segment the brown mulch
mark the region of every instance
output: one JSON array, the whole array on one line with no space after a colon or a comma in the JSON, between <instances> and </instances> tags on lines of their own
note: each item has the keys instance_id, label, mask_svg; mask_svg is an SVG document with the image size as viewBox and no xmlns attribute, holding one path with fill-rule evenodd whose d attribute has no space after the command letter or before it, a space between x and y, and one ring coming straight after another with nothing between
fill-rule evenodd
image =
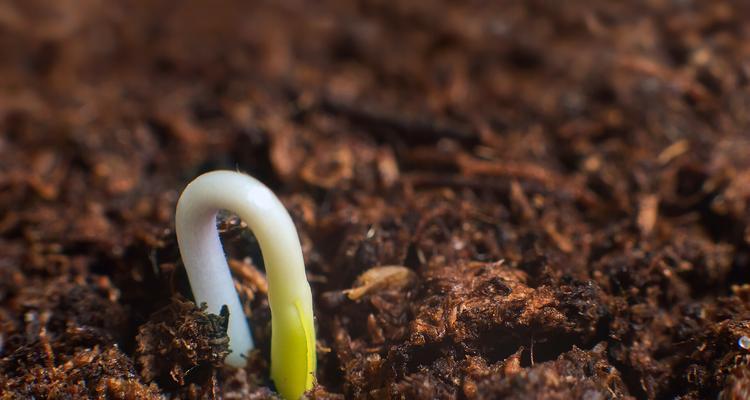
<instances>
[{"instance_id":1,"label":"brown mulch","mask_svg":"<svg viewBox=\"0 0 750 400\"><path fill-rule=\"evenodd\" d=\"M270 318L262 259L255 239L232 214L222 215L220 225L230 264L258 346L242 371L221 366L226 352L225 316L207 315L193 303L174 237L174 206L182 188L199 173L214 169L242 170L266 182L289 208L300 234L315 302L318 339L317 384L310 398L523 399L742 399L750 397L750 352L737 344L750 330L750 5L740 0L542 1L388 1L250 2L242 0L70 1L14 0L0 3L0 398L193 398L262 399L275 397L268 375Z\"/></svg>"}]
</instances>

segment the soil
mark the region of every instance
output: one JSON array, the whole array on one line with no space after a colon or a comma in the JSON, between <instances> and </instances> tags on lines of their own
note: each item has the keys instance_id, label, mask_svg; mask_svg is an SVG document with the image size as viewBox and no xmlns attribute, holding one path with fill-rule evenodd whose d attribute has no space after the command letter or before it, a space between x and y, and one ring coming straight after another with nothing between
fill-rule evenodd
<instances>
[{"instance_id":1,"label":"soil","mask_svg":"<svg viewBox=\"0 0 750 400\"><path fill-rule=\"evenodd\" d=\"M222 236L257 346L244 370L226 368L226 315L208 315L193 303L174 237L174 207L181 190L196 175L214 169L239 169L267 182L288 207L299 230L316 307L318 371L311 398L506 399L750 399L750 351L739 344L750 329L750 3L740 0L544 1L267 1L20 0L0 2L0 399L21 398L182 398L259 399L275 397L268 375L270 319L262 259L252 234L231 214L220 217Z\"/></svg>"}]
</instances>

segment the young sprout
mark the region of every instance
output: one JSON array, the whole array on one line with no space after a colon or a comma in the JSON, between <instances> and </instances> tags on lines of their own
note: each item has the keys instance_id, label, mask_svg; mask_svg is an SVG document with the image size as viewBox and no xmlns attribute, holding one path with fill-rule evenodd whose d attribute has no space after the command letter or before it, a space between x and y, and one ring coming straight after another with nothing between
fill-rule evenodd
<instances>
[{"instance_id":1,"label":"young sprout","mask_svg":"<svg viewBox=\"0 0 750 400\"><path fill-rule=\"evenodd\" d=\"M216 227L216 214L221 209L236 213L245 221L258 240L265 264L269 290L269 301L272 315L271 362L271 376L280 394L287 399L297 399L312 386L316 364L315 339L311 290L306 278L302 252L297 232L290 216L278 198L261 182L245 174L229 171L214 171L199 176L186 187L178 201L176 213L176 230L179 247L197 305L206 302L209 312L218 313L223 305L227 305L230 313L228 332L231 352L225 362L236 367L244 367L244 356L254 347L245 316L232 280Z\"/></svg>"}]
</instances>

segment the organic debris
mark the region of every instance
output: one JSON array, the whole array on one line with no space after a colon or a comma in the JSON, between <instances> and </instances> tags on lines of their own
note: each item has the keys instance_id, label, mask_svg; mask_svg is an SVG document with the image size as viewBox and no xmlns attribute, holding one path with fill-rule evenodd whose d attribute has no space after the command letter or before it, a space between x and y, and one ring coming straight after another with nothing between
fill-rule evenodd
<instances>
[{"instance_id":1,"label":"organic debris","mask_svg":"<svg viewBox=\"0 0 750 400\"><path fill-rule=\"evenodd\" d=\"M7 398L272 398L274 391L269 377L270 315L262 255L254 238L235 216L220 215L220 232L256 345L244 370L224 367L223 316L210 316L188 301L171 299L191 294L175 243L173 213L178 194L193 177L213 169L241 170L256 176L279 194L298 228L315 303L318 358L317 385L309 395L314 398L435 398L732 399L747 398L749 353L739 340L750 335L750 71L749 2L736 0L607 2L586 0L521 2L324 0L320 2L177 1L117 2L0 1L0 390Z\"/></svg>"},{"instance_id":2,"label":"organic debris","mask_svg":"<svg viewBox=\"0 0 750 400\"><path fill-rule=\"evenodd\" d=\"M205 314L205 304L198 308L191 302L175 298L171 305L153 314L147 323L138 329L136 355L141 375L145 381L149 382L159 379L163 382L170 382L184 387L188 381L197 379L205 385L205 376L211 377L214 369L222 366L224 359L229 353L229 340L227 335L228 313L225 306L220 315ZM204 378L202 382L196 376Z\"/></svg>"}]
</instances>

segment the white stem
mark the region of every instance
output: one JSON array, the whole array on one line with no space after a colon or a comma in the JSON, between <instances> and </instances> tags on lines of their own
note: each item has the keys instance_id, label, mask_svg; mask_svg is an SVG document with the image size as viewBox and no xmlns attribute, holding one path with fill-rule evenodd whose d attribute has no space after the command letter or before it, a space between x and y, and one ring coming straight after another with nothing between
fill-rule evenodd
<instances>
[{"instance_id":1,"label":"white stem","mask_svg":"<svg viewBox=\"0 0 750 400\"><path fill-rule=\"evenodd\" d=\"M269 286L269 301L272 312L272 335L276 337L277 318L283 320L287 315L299 325L299 313L294 306L301 307L309 318L313 316L310 288L305 276L303 257L297 232L290 216L278 198L262 183L247 175L230 171L216 171L201 175L188 185L179 199L176 212L176 233L183 262L186 268L191 287L197 304L206 303L208 312L218 313L223 305L227 304L230 314L228 332L232 353L225 359L228 364L238 367L246 365L244 357L254 346L244 313L234 286L218 234L215 220L217 212L222 209L236 213L245 221L259 242L264 259Z\"/></svg>"}]
</instances>

